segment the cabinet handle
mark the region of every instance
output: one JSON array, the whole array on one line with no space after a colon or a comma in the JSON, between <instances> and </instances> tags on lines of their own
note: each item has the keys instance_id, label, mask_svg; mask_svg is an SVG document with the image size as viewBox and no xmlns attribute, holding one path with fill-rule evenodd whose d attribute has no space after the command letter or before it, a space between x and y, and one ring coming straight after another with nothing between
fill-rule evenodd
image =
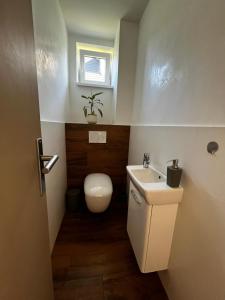
<instances>
[{"instance_id":1,"label":"cabinet handle","mask_svg":"<svg viewBox=\"0 0 225 300\"><path fill-rule=\"evenodd\" d=\"M142 204L142 200L140 199L139 198L136 194L134 190L132 189L131 188L131 193L133 198L138 205L141 205Z\"/></svg>"}]
</instances>

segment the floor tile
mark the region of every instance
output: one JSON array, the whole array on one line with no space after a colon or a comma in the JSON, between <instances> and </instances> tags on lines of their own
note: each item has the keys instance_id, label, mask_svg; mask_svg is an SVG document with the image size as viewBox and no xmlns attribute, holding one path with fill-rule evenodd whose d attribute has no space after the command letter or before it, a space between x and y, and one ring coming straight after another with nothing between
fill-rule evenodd
<instances>
[{"instance_id":1,"label":"floor tile","mask_svg":"<svg viewBox=\"0 0 225 300\"><path fill-rule=\"evenodd\" d=\"M126 229L127 208L124 201L112 204L108 211L102 214L92 214L86 210L76 214L66 214L63 221L53 252L52 259L52 263L55 292L55 300L159 300L168 300L157 273L142 274L139 269L131 246L128 237Z\"/></svg>"}]
</instances>

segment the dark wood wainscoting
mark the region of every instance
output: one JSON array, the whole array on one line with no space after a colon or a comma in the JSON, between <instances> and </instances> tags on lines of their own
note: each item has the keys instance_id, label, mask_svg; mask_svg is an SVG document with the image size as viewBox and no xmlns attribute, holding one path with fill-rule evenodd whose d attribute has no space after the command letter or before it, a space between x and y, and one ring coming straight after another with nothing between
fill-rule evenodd
<instances>
[{"instance_id":1,"label":"dark wood wainscoting","mask_svg":"<svg viewBox=\"0 0 225 300\"><path fill-rule=\"evenodd\" d=\"M66 142L67 164L67 173L68 187L77 187L82 188L85 177L89 174L99 172L106 173L111 177L115 191L119 189L121 192L126 190L126 166L128 162L128 154L130 130L130 126L108 125L100 125L70 124L66 123ZM99 131L107 131L107 144L89 144L88 139L88 131Z\"/></svg>"}]
</instances>

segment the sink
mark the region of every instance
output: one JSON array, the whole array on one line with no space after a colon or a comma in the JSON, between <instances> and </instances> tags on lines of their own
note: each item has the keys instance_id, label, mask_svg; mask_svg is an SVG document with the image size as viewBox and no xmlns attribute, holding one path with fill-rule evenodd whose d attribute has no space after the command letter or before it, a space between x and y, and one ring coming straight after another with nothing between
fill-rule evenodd
<instances>
[{"instance_id":1,"label":"sink","mask_svg":"<svg viewBox=\"0 0 225 300\"><path fill-rule=\"evenodd\" d=\"M134 185L144 197L146 201L149 205L163 205L182 202L181 201L183 193L183 189L181 186L177 188L172 188L167 185L166 180L166 176L150 165L149 168L145 168L141 165L136 165L134 166L127 166L127 171L130 179Z\"/></svg>"},{"instance_id":2,"label":"sink","mask_svg":"<svg viewBox=\"0 0 225 300\"><path fill-rule=\"evenodd\" d=\"M161 174L160 174L156 171L151 168L142 168L140 169L131 169L131 171L134 177L138 180L143 183L158 182L165 182L165 176Z\"/></svg>"}]
</instances>

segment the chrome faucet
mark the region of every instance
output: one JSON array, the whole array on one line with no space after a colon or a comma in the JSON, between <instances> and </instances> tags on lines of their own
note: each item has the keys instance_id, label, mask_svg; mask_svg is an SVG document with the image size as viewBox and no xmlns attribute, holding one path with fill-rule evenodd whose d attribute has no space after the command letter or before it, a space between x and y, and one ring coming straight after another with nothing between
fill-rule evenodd
<instances>
[{"instance_id":1,"label":"chrome faucet","mask_svg":"<svg viewBox=\"0 0 225 300\"><path fill-rule=\"evenodd\" d=\"M148 168L150 164L150 154L148 153L144 153L143 162L143 166L144 168Z\"/></svg>"}]
</instances>

